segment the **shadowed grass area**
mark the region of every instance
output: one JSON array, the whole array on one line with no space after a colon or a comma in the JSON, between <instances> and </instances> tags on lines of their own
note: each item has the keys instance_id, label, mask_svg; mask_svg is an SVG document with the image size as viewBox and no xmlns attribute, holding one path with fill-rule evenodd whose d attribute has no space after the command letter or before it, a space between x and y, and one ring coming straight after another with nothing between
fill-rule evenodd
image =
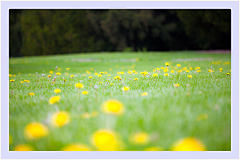
<instances>
[{"instance_id":1,"label":"shadowed grass area","mask_svg":"<svg viewBox=\"0 0 240 160\"><path fill-rule=\"evenodd\" d=\"M229 54L206 54L190 52L151 52L147 53L110 53L76 54L70 55L15 58L10 59L10 73L13 76L8 79L15 79L15 82L9 82L9 132L13 139L13 143L9 145L12 151L17 144L30 144L36 150L61 150L65 145L76 143L80 143L88 145L91 149L95 149L90 140L91 135L101 128L108 128L117 132L120 136L124 144L124 150L143 150L148 147L156 146L161 147L165 150L169 150L176 141L185 137L195 137L202 141L208 150L213 151L227 151L231 150L231 77L225 73L230 73L231 66ZM35 140L26 140L23 133L25 126L34 121L45 123L49 129L49 134L42 138ZM57 107L60 110L67 111L71 116L71 122L60 128L49 127L46 119L55 112ZM108 115L101 111L101 103L110 99L117 99L123 103L125 110L124 114L120 116ZM151 139L147 144L141 145L132 144L129 140L130 136L137 132L145 132L149 134ZM164 72L161 68L157 77L153 77L153 69L158 68L165 67L165 62L169 62L169 77L164 76ZM55 95L61 96L59 103L49 105L49 98ZM95 117L85 118L81 117L85 113L91 113L95 111L99 114ZM59 66L58 71L63 75L57 76L54 84L51 83L54 76L55 76L55 66ZM74 85L80 81L84 84L84 88L78 90ZM113 80L119 71L125 71L120 75L122 80ZM101 77L94 75L95 72L109 72ZM181 65L182 72L177 73L176 63ZM126 92L122 91L123 84L131 89ZM148 71L149 75L143 76L139 72ZM128 70L136 70L137 74L129 74ZM62 89L60 93L53 93L56 88ZM81 91L89 91L88 95L82 95ZM53 71L52 77L48 79L49 71ZM84 62L84 58L89 61L98 60L98 62ZM201 72L196 72L195 67L200 67ZM207 71L212 67L214 71L212 74ZM28 79L31 83L19 83ZM148 92L148 96L140 96L144 92ZM29 92L33 92L35 96L28 96ZM181 85L177 88L173 86L177 83ZM190 71L188 74L184 68L185 66ZM195 57L194 61L183 61L188 60ZM94 89L94 85L98 85L98 90ZM134 78L139 78L139 81L133 81ZM224 68L221 73L218 68ZM181 57L182 61L175 61ZM188 78L187 75L192 75L192 78ZM67 73L66 68L71 68ZM196 61L198 57L202 61ZM94 76L90 80L88 76ZM176 72L170 73L171 69ZM87 70L92 73L87 74ZM71 79L70 75L75 75ZM41 74L45 74L43 78ZM63 81L63 76L66 81Z\"/></svg>"}]
</instances>

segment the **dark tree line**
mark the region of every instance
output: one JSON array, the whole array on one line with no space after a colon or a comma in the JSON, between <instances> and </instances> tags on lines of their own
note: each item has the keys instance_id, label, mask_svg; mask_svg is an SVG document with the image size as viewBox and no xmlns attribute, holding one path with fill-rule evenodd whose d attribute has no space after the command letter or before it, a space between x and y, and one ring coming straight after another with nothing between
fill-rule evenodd
<instances>
[{"instance_id":1,"label":"dark tree line","mask_svg":"<svg viewBox=\"0 0 240 160\"><path fill-rule=\"evenodd\" d=\"M180 50L223 49L231 49L231 10L15 10L11 9L9 13L10 39L10 57L19 56L62 54L89 52L112 51L124 51L128 50L137 51L157 51Z\"/></svg>"}]
</instances>

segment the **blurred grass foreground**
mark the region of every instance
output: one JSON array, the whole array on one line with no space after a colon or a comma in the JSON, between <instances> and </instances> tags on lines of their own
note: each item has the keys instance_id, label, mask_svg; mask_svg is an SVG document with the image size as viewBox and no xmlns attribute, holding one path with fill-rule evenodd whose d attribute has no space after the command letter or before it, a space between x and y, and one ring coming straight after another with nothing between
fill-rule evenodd
<instances>
[{"instance_id":1,"label":"blurred grass foreground","mask_svg":"<svg viewBox=\"0 0 240 160\"><path fill-rule=\"evenodd\" d=\"M231 151L231 69L230 54L218 54L187 52L154 52L140 53L130 52L126 54L114 53L76 54L21 58L10 58L9 79L9 149L17 151L27 151L31 150L42 151L116 151L160 151L164 150L183 151Z\"/></svg>"}]
</instances>

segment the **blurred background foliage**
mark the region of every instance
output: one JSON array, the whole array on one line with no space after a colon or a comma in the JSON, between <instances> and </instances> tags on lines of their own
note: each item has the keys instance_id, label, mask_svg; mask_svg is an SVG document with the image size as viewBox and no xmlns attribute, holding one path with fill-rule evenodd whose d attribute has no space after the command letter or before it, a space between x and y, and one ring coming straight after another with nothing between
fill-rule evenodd
<instances>
[{"instance_id":1,"label":"blurred background foliage","mask_svg":"<svg viewBox=\"0 0 240 160\"><path fill-rule=\"evenodd\" d=\"M171 10L167 9L161 10L75 10L24 10L10 9L10 42L10 57L40 55L65 54L72 53L125 51L159 51L182 50L198 50L221 49L231 49L231 9L220 10L216 9L212 10Z\"/></svg>"}]
</instances>

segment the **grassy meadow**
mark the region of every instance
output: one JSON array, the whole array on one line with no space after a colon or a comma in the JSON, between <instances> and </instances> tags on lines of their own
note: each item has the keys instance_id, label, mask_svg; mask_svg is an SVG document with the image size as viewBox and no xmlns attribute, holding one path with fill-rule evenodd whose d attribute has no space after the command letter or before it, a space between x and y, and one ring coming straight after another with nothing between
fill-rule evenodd
<instances>
[{"instance_id":1,"label":"grassy meadow","mask_svg":"<svg viewBox=\"0 0 240 160\"><path fill-rule=\"evenodd\" d=\"M44 151L58 151L69 145L76 144L82 145L90 150L126 150L130 151L157 150L172 150L173 145L183 138L194 137L202 143L207 151L231 151L231 75L226 74L231 72L231 54L213 54L189 52L167 52L127 53L104 53L78 54L49 56L10 58L9 63L9 130L10 138L9 150L18 150L19 145L27 145L31 150ZM39 138L30 138L25 134L27 125L34 122L38 122L45 126L48 132ZM113 142L116 138L120 145L112 144L104 144L104 138L100 139L98 145L91 137L101 129L111 131L116 137L112 139L105 136ZM117 100L121 102L120 106L123 110L121 114L111 114L102 109L102 104L109 100ZM68 115L68 123L61 126L52 125L52 115L59 111L65 111ZM60 96L60 101L50 105L49 101L52 96ZM75 87L75 83L82 83L85 87L79 89ZM127 92L121 89L126 85L130 88ZM60 89L61 93L54 93L54 89ZM38 131L34 130L34 134L38 136ZM167 61L170 66L164 66ZM211 67L214 72L208 72ZM62 74L56 76L56 71ZM85 96L82 91L88 91ZM99 147L99 145L108 145L108 147L104 146ZM53 85L54 75L56 77ZM177 64L182 65L177 68ZM153 77L153 73L158 75ZM187 77L192 74L192 78ZM11 79L16 80L11 83ZM147 92L144 97L143 92Z\"/></svg>"}]
</instances>

